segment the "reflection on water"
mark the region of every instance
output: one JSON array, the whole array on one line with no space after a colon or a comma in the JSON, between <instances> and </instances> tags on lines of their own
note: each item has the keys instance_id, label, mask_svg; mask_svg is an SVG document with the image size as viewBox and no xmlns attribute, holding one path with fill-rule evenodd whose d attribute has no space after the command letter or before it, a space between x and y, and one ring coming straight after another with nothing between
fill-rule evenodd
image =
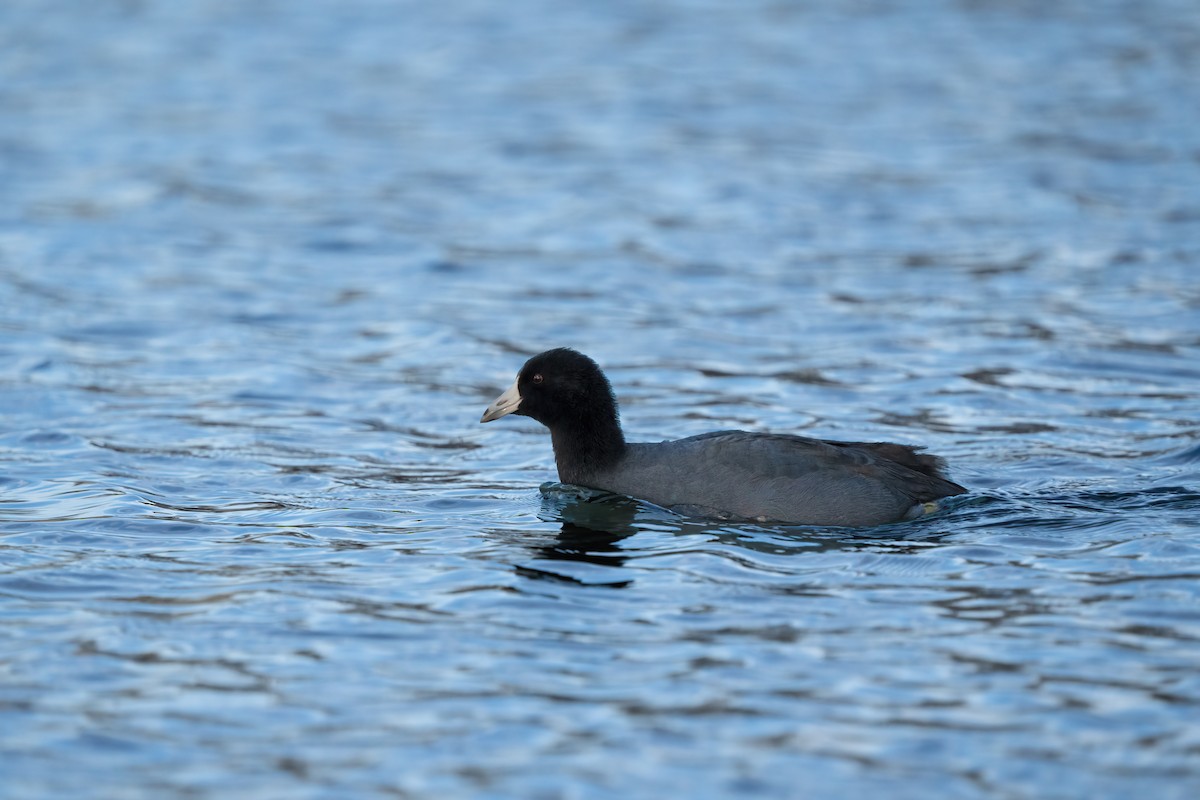
<instances>
[{"instance_id":1,"label":"reflection on water","mask_svg":"<svg viewBox=\"0 0 1200 800\"><path fill-rule=\"evenodd\" d=\"M237 5L199 2L0 5L0 630L0 758L5 796L973 797L1192 797L1200 786L1195 719L1200 699L1200 427L1200 191L1195 87L1200 23L1190 0L1041 5L938 0L910 8L858 3L490 3L326 2ZM528 419L497 429L477 425L479 413L530 354L560 344L594 354L614 382L630 438L654 441L729 427L927 445L971 491L928 518L867 530L716 524L554 484L549 436Z\"/></svg>"}]
</instances>

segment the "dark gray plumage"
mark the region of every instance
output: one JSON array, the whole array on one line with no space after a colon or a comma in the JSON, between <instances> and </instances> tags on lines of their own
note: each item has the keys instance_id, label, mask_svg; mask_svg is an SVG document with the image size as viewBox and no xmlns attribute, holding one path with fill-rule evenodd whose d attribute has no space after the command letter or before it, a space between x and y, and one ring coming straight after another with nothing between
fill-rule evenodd
<instances>
[{"instance_id":1,"label":"dark gray plumage","mask_svg":"<svg viewBox=\"0 0 1200 800\"><path fill-rule=\"evenodd\" d=\"M967 491L942 476L942 460L901 444L828 441L791 435L722 431L661 443L626 443L620 427L616 401L608 380L593 360L571 349L561 348L540 353L527 361L513 385L486 410L482 423L510 414L529 416L550 428L560 481L638 498L689 516L826 525L869 526L921 515L929 502Z\"/></svg>"}]
</instances>

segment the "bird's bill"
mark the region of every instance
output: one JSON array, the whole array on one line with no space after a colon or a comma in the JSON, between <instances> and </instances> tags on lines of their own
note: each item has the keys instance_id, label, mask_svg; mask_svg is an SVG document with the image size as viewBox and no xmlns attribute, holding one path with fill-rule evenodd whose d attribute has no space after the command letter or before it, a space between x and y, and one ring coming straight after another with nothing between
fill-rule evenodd
<instances>
[{"instance_id":1,"label":"bird's bill","mask_svg":"<svg viewBox=\"0 0 1200 800\"><path fill-rule=\"evenodd\" d=\"M480 421L482 424L505 416L517 411L522 401L516 379L513 384L491 403L484 413Z\"/></svg>"}]
</instances>

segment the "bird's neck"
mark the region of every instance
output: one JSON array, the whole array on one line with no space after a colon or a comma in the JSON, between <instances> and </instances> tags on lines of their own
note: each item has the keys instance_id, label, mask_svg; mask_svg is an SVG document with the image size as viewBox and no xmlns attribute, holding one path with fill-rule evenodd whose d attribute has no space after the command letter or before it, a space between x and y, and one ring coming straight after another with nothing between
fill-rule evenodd
<instances>
[{"instance_id":1,"label":"bird's neck","mask_svg":"<svg viewBox=\"0 0 1200 800\"><path fill-rule=\"evenodd\" d=\"M552 442L560 481L564 483L588 485L589 479L615 466L625 453L626 445L618 420L614 419L599 421L592 419L585 424L568 421L558 424L551 428Z\"/></svg>"}]
</instances>

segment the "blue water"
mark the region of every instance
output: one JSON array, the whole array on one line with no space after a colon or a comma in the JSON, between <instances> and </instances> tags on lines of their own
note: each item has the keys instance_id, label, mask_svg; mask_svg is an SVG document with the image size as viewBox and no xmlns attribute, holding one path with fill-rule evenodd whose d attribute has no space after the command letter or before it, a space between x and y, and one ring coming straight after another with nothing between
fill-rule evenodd
<instances>
[{"instance_id":1,"label":"blue water","mask_svg":"<svg viewBox=\"0 0 1200 800\"><path fill-rule=\"evenodd\" d=\"M1195 2L605 2L89 2L15 0L0 7L0 797L160 798L601 797L1190 798L1200 793L1200 20ZM548 435L529 419L476 422L529 354L563 344L594 355L615 383L629 437L648 441L731 427L926 444L972 492L928 519L863 531L708 524L556 485Z\"/></svg>"}]
</instances>

